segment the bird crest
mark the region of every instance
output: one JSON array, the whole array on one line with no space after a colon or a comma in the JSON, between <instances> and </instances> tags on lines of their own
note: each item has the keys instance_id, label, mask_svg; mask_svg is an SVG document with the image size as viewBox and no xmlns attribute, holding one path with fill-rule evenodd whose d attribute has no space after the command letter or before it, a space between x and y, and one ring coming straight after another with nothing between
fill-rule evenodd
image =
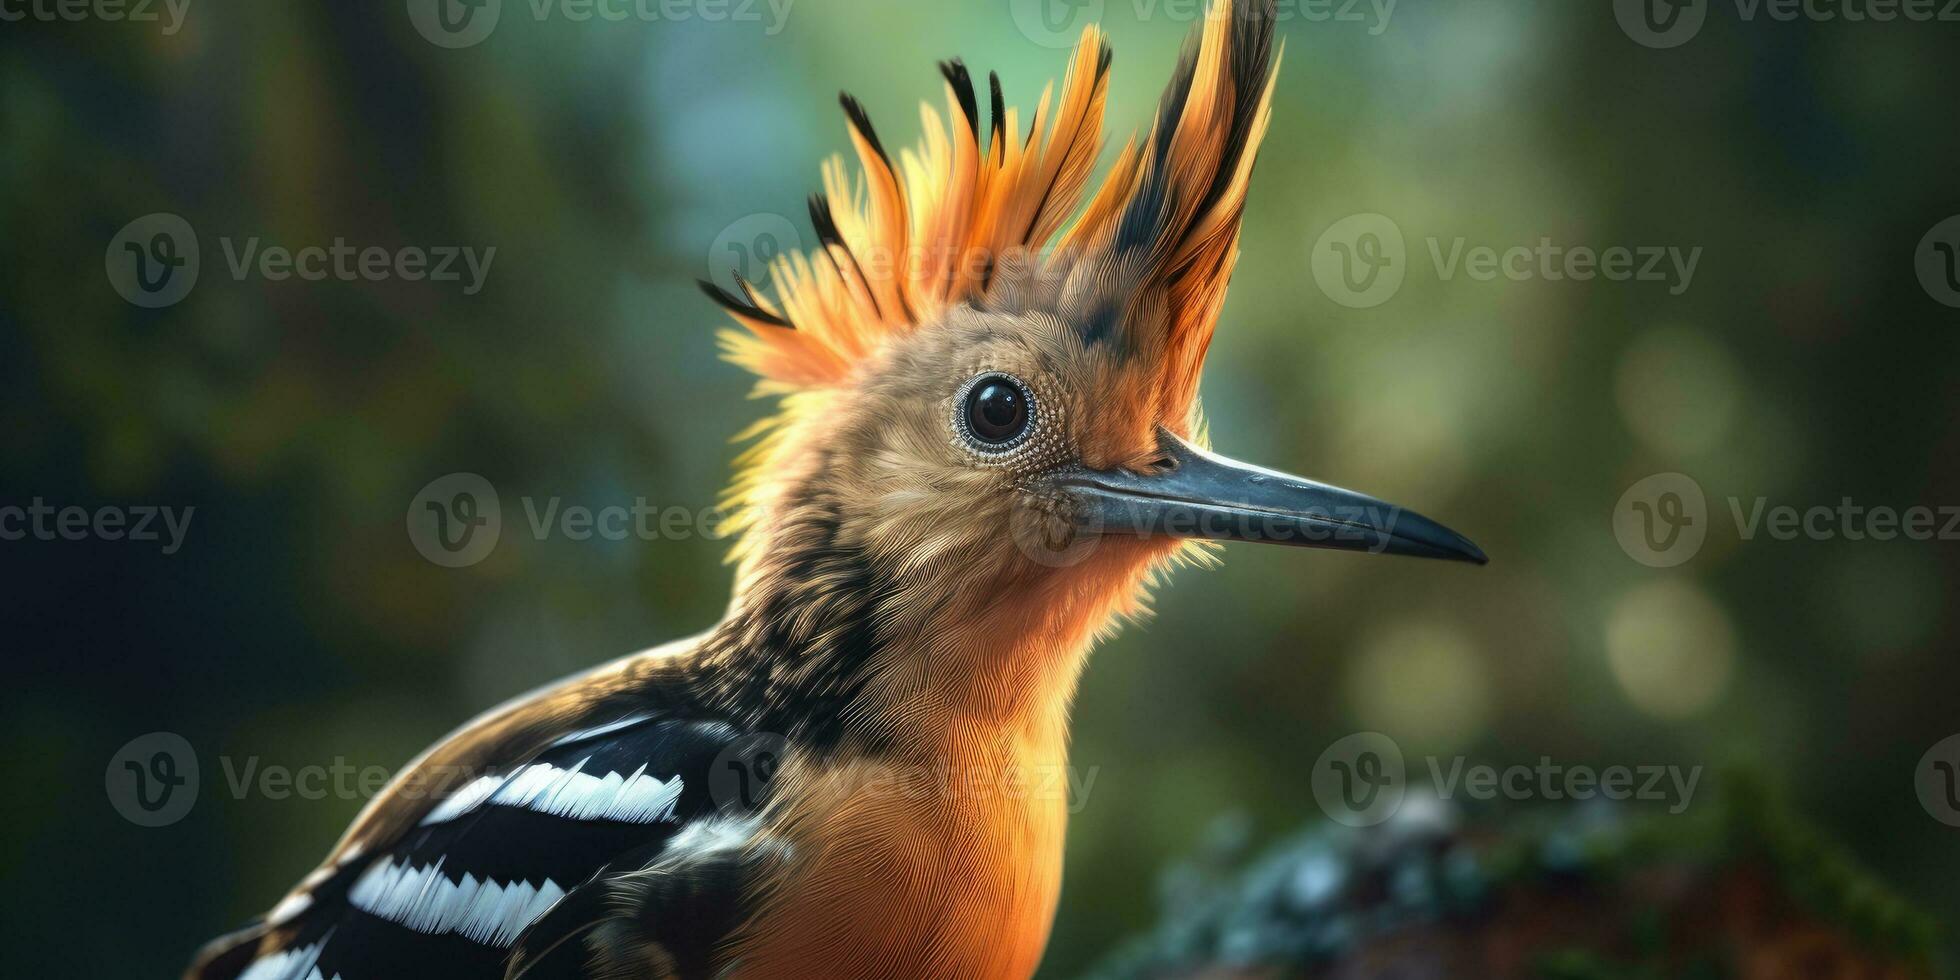
<instances>
[{"instance_id":1,"label":"bird crest","mask_svg":"<svg viewBox=\"0 0 1960 980\"><path fill-rule=\"evenodd\" d=\"M778 256L768 268L773 297L738 279L739 295L702 284L745 330L722 332L725 355L761 378L763 391L778 394L844 383L891 338L929 327L952 305L987 305L1004 262L1088 274L1101 286L1098 305L1158 303L1169 312L1149 337L1129 336L1130 346L1162 361L1165 384L1179 394L1192 395L1233 265L1250 170L1268 121L1275 68L1272 0L1216 0L1187 44L1145 140L1129 139L1092 195L1086 193L1100 151L1112 53L1100 28L1087 26L1072 54L1058 100L1047 86L1023 135L1018 109L1005 107L997 75L988 74L990 103L984 141L976 83L958 59L941 63L947 116L922 103L922 140L892 156L859 103L847 94L841 97L857 162L854 172L839 155L822 165L822 191L808 200L819 248ZM1079 311L1121 327L1124 309Z\"/></svg>"}]
</instances>

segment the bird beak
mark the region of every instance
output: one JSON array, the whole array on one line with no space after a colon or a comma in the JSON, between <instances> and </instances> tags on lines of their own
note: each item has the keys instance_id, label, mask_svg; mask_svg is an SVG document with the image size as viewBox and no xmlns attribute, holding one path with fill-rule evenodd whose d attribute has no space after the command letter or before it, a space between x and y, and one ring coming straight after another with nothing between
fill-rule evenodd
<instances>
[{"instance_id":1,"label":"bird beak","mask_svg":"<svg viewBox=\"0 0 1960 980\"><path fill-rule=\"evenodd\" d=\"M1487 563L1486 555L1468 539L1426 517L1360 493L1232 460L1206 451L1160 427L1159 444L1168 465L1148 474L1077 469L1059 474L1053 485L1073 500L1076 526L1100 534L1263 542L1308 547Z\"/></svg>"}]
</instances>

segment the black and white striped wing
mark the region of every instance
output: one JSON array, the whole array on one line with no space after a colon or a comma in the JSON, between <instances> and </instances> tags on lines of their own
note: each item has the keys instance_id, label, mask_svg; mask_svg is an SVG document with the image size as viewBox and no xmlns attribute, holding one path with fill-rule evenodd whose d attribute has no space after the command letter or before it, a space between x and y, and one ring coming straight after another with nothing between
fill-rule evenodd
<instances>
[{"instance_id":1,"label":"black and white striped wing","mask_svg":"<svg viewBox=\"0 0 1960 980\"><path fill-rule=\"evenodd\" d=\"M458 790L429 808L417 824L388 849L343 862L267 918L284 938L281 949L244 967L238 980L380 980L384 978L503 978L520 936L558 907L577 907L587 883L640 868L657 859L670 840L690 827L712 822L718 810L709 790L709 769L740 733L725 723L637 718L560 738L525 764L463 781Z\"/></svg>"}]
</instances>

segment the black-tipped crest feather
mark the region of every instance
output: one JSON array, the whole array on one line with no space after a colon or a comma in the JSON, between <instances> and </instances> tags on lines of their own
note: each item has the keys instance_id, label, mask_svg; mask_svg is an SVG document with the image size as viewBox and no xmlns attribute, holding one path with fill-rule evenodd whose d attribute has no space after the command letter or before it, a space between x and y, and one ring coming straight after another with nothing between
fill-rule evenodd
<instances>
[{"instance_id":1,"label":"black-tipped crest feather","mask_svg":"<svg viewBox=\"0 0 1960 980\"><path fill-rule=\"evenodd\" d=\"M1138 250L1159 257L1177 244L1164 239L1182 230L1165 227L1176 210L1168 157L1194 84L1205 24L1202 19L1187 37L1174 72L1160 102L1145 160L1143 177L1135 194L1123 210L1113 242L1113 250L1119 254ZM1187 212L1201 215L1226 190L1245 150L1274 66L1272 58L1276 12L1275 0L1254 0L1234 6L1229 55L1234 102L1228 135L1212 181L1201 200Z\"/></svg>"},{"instance_id":2,"label":"black-tipped crest feather","mask_svg":"<svg viewBox=\"0 0 1960 980\"><path fill-rule=\"evenodd\" d=\"M961 59L957 57L940 63L941 71L954 92L964 114L970 133L977 143L978 137L978 112L976 95L971 75Z\"/></svg>"},{"instance_id":3,"label":"black-tipped crest feather","mask_svg":"<svg viewBox=\"0 0 1960 980\"><path fill-rule=\"evenodd\" d=\"M890 158L883 147L862 104L847 92L840 92L839 100L851 125L868 144L885 165L888 170L892 170Z\"/></svg>"},{"instance_id":4,"label":"black-tipped crest feather","mask_svg":"<svg viewBox=\"0 0 1960 980\"><path fill-rule=\"evenodd\" d=\"M989 71L990 102L990 124L988 149L998 161L1004 152L1005 145L1003 137L1005 114L1003 92L997 72Z\"/></svg>"},{"instance_id":5,"label":"black-tipped crest feather","mask_svg":"<svg viewBox=\"0 0 1960 980\"><path fill-rule=\"evenodd\" d=\"M740 316L775 326L794 329L794 325L787 320L756 305L752 301L733 295L711 280L697 280L698 285L707 296L729 311ZM746 283L737 275L737 281L747 293Z\"/></svg>"}]
</instances>

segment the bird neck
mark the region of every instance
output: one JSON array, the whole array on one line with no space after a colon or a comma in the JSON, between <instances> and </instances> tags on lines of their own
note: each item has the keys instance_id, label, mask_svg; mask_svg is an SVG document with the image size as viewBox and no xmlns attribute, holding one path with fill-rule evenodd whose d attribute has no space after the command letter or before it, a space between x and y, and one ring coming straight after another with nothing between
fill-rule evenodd
<instances>
[{"instance_id":1,"label":"bird neck","mask_svg":"<svg viewBox=\"0 0 1960 980\"><path fill-rule=\"evenodd\" d=\"M969 581L943 591L896 580L861 550L840 542L837 524L817 513L786 522L746 564L728 614L704 645L714 686L709 698L753 727L800 738L814 745L924 757L971 751L978 743L1053 756L1066 754L1067 712L1082 667L1100 628L1111 619L1113 603L1052 602L1004 593L1007 583Z\"/></svg>"}]
</instances>

